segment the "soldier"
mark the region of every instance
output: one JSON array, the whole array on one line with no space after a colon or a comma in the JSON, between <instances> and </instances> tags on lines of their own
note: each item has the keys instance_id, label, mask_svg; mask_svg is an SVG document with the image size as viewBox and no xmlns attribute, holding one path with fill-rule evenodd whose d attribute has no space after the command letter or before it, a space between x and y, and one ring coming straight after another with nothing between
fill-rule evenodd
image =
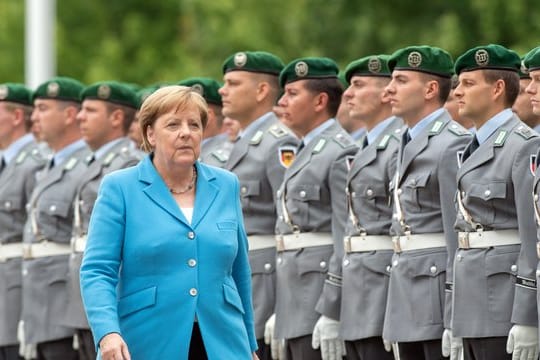
<instances>
[{"instance_id":1,"label":"soldier","mask_svg":"<svg viewBox=\"0 0 540 360\"><path fill-rule=\"evenodd\" d=\"M393 236L394 249L382 338L391 342L399 342L399 355L402 360L441 359L441 338L443 327L450 327L449 316L445 316L445 297L444 284L446 279L451 279L451 256L456 247L457 235L453 229L456 214L453 201L456 189L455 176L457 169L457 153L463 149L470 138L470 133L454 121L443 107L451 88L452 58L447 52L439 48L426 46L412 46L396 51L387 62L392 73L392 80L386 89L389 94L393 114L402 118L408 128L402 136L395 179L390 185L393 190L394 210L391 232ZM450 307L450 296L447 296L446 306Z\"/></svg>"},{"instance_id":2,"label":"soldier","mask_svg":"<svg viewBox=\"0 0 540 360\"><path fill-rule=\"evenodd\" d=\"M240 139L236 141L228 159L223 158L224 168L233 172L239 177L240 182L241 200L249 246L249 255L252 274L252 285L256 335L259 346L258 354L261 359L270 359L270 350L264 343L264 326L267 319L272 315L275 303L275 240L274 236L276 217L275 195L283 179L283 174L292 159L291 155L297 145L297 140L278 120L272 110L279 94L278 75L283 66L282 61L274 55L266 52L239 52L230 56L223 64L224 84L219 90L223 103L223 115L239 121L242 128Z\"/></svg>"},{"instance_id":3,"label":"soldier","mask_svg":"<svg viewBox=\"0 0 540 360\"><path fill-rule=\"evenodd\" d=\"M392 115L388 97L384 90L390 81L391 75L387 63L388 55L366 56L349 64L346 69L345 76L350 85L344 93L343 97L348 107L351 119L362 124L368 132L361 140L362 147L353 159L347 180L346 192L347 196L347 203L341 205L348 214L344 243L343 273L341 298L340 331L341 338L345 340L348 360L367 360L371 359L390 360L394 357L384 349L382 338L383 323L393 249L389 232L392 219L391 194L388 185L395 174L397 153L403 125L402 120Z\"/></svg>"},{"instance_id":4,"label":"soldier","mask_svg":"<svg viewBox=\"0 0 540 360\"><path fill-rule=\"evenodd\" d=\"M350 134L353 139L357 142L363 138L366 132L366 130L362 122L352 118L349 113L349 107L346 103L346 99L342 96L342 100L338 109L336 116L336 118L342 127ZM345 77L345 72L340 72L338 76L345 90L349 85L348 81Z\"/></svg>"},{"instance_id":5,"label":"soldier","mask_svg":"<svg viewBox=\"0 0 540 360\"><path fill-rule=\"evenodd\" d=\"M27 216L25 205L28 201L35 185L35 173L43 166L45 162L33 136L30 132L32 108L31 104L32 92L21 84L8 83L0 85L0 121L3 125L0 129L0 146L2 153L0 165L0 320L0 360L12 360L19 359L18 354L17 327L21 311L22 255L22 239L24 222Z\"/></svg>"},{"instance_id":6,"label":"soldier","mask_svg":"<svg viewBox=\"0 0 540 360\"><path fill-rule=\"evenodd\" d=\"M512 107L512 109L520 119L522 121L538 133L540 133L540 114L535 114L533 111L530 99L530 95L526 91L526 89L531 82L531 78L527 70L524 65L524 61L522 61L522 65L519 72L519 78L520 86L519 93Z\"/></svg>"},{"instance_id":7,"label":"soldier","mask_svg":"<svg viewBox=\"0 0 540 360\"><path fill-rule=\"evenodd\" d=\"M459 233L459 247L456 254L454 269L454 292L452 320L452 336L463 339L463 350L465 359L483 360L492 359L536 359L538 354L537 335L537 319L535 302L536 286L534 275L536 268L535 243L535 228L532 201L527 189L532 189L533 171L531 167L540 143L540 137L511 112L511 108L519 91L519 78L520 58L516 53L499 45L478 46L467 51L456 60L455 69L460 81L455 93L459 103L459 113L473 120L477 130L473 140L464 151L461 166L457 174L457 200L458 216L454 227ZM509 354L514 352L514 356L504 354L506 349Z\"/></svg>"},{"instance_id":8,"label":"soldier","mask_svg":"<svg viewBox=\"0 0 540 360\"><path fill-rule=\"evenodd\" d=\"M74 329L61 325L67 302L67 290L66 286L69 259L71 252L70 242L73 216L73 203L77 185L86 166L85 158L90 152L81 137L76 116L80 106L79 96L84 86L76 80L64 77L56 77L40 85L33 94L34 108L31 120L39 123L42 138L55 153L38 179L28 205L29 215L24 227L22 312L21 317L24 339L27 344L37 344L38 359L77 359L77 352L72 348Z\"/></svg>"},{"instance_id":9,"label":"soldier","mask_svg":"<svg viewBox=\"0 0 540 360\"><path fill-rule=\"evenodd\" d=\"M343 233L347 215L343 205L346 201L344 190L348 168L347 160L356 153L357 148L353 140L334 118L341 101L343 89L337 77L339 69L333 60L326 58L300 58L289 63L280 74L280 82L285 91L278 104L282 109L282 121L302 139L295 160L285 173L283 183L278 192L277 251L277 292L275 322L275 337L286 339L286 351L288 360L309 359L340 359L344 353L343 341L338 338L340 305L339 296L341 289L341 267L339 263L343 254Z\"/></svg>"},{"instance_id":10,"label":"soldier","mask_svg":"<svg viewBox=\"0 0 540 360\"><path fill-rule=\"evenodd\" d=\"M444 107L449 113L452 119L460 124L467 129L472 133L475 131L473 122L471 120L459 115L459 110L458 101L454 94L455 89L459 82L457 75L454 74L452 77L452 87L449 95L446 102L445 101Z\"/></svg>"},{"instance_id":11,"label":"soldier","mask_svg":"<svg viewBox=\"0 0 540 360\"><path fill-rule=\"evenodd\" d=\"M94 153L86 159L88 167L81 176L74 202L74 219L72 233L72 252L69 262L68 293L68 301L63 324L76 329L76 350L78 350L80 360L92 360L96 358L95 347L84 311L80 293L79 272L86 243L86 236L91 214L101 180L106 174L119 169L135 165L142 157L142 151L133 150L126 135L133 119L138 105L135 93L125 85L110 81L96 83L84 89L81 94L82 107L77 117L83 139Z\"/></svg>"}]
</instances>

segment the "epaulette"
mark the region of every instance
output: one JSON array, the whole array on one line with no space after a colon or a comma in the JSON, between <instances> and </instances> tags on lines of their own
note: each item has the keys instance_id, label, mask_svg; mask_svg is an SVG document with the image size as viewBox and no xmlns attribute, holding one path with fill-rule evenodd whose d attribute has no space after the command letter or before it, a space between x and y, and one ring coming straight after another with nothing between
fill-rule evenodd
<instances>
[{"instance_id":1,"label":"epaulette","mask_svg":"<svg viewBox=\"0 0 540 360\"><path fill-rule=\"evenodd\" d=\"M327 142L326 139L322 138L317 142L317 143L314 148L313 147L312 153L320 153L323 149L325 146Z\"/></svg>"},{"instance_id":2,"label":"epaulette","mask_svg":"<svg viewBox=\"0 0 540 360\"><path fill-rule=\"evenodd\" d=\"M23 163L27 156L27 152L25 151L21 151L17 157L15 163L18 165L22 163Z\"/></svg>"},{"instance_id":3,"label":"epaulette","mask_svg":"<svg viewBox=\"0 0 540 360\"><path fill-rule=\"evenodd\" d=\"M506 130L500 130L496 137L496 138L494 142L494 146L498 146L499 147L503 146L508 136L508 131Z\"/></svg>"},{"instance_id":4,"label":"epaulette","mask_svg":"<svg viewBox=\"0 0 540 360\"><path fill-rule=\"evenodd\" d=\"M452 123L447 127L450 132L458 136L461 136L470 135L470 133L468 130L461 126L455 123Z\"/></svg>"},{"instance_id":5,"label":"epaulette","mask_svg":"<svg viewBox=\"0 0 540 360\"><path fill-rule=\"evenodd\" d=\"M429 132L430 135L436 135L440 133L444 127L444 122L439 120L438 120L436 121L435 121Z\"/></svg>"},{"instance_id":6,"label":"epaulette","mask_svg":"<svg viewBox=\"0 0 540 360\"><path fill-rule=\"evenodd\" d=\"M73 157L69 159L64 167L65 170L72 170L74 168L78 161L78 159L74 157Z\"/></svg>"},{"instance_id":7,"label":"epaulette","mask_svg":"<svg viewBox=\"0 0 540 360\"><path fill-rule=\"evenodd\" d=\"M228 158L227 153L226 155L222 149L220 149L211 153L211 155L217 159L219 161L223 163L227 162Z\"/></svg>"},{"instance_id":8,"label":"epaulette","mask_svg":"<svg viewBox=\"0 0 540 360\"><path fill-rule=\"evenodd\" d=\"M386 149L387 145L392 136L391 134L385 134L381 140L377 145L377 149L382 150Z\"/></svg>"},{"instance_id":9,"label":"epaulette","mask_svg":"<svg viewBox=\"0 0 540 360\"><path fill-rule=\"evenodd\" d=\"M105 157L103 161L103 165L108 166L112 163L113 159L118 155L116 152L110 152L112 153L108 153L106 157Z\"/></svg>"},{"instance_id":10,"label":"epaulette","mask_svg":"<svg viewBox=\"0 0 540 360\"><path fill-rule=\"evenodd\" d=\"M280 138L286 136L288 133L283 127L278 124L275 124L269 128L268 131L271 134L276 138Z\"/></svg>"},{"instance_id":11,"label":"epaulette","mask_svg":"<svg viewBox=\"0 0 540 360\"><path fill-rule=\"evenodd\" d=\"M258 145L262 140L264 133L264 132L260 130L256 132L250 140L249 144L250 143L252 145Z\"/></svg>"},{"instance_id":12,"label":"epaulette","mask_svg":"<svg viewBox=\"0 0 540 360\"><path fill-rule=\"evenodd\" d=\"M334 136L333 140L343 148L346 148L351 146L354 145L354 142L350 136L346 136L342 133L339 133Z\"/></svg>"},{"instance_id":13,"label":"epaulette","mask_svg":"<svg viewBox=\"0 0 540 360\"><path fill-rule=\"evenodd\" d=\"M514 130L515 133L521 136L525 139L527 140L532 137L535 136L535 133L530 127L522 125L518 125Z\"/></svg>"}]
</instances>

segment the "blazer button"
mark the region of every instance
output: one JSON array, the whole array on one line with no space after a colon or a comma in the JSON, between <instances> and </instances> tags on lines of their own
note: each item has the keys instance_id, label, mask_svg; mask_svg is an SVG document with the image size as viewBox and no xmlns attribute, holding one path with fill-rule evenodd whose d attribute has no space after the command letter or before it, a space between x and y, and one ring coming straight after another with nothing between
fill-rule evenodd
<instances>
[{"instance_id":1,"label":"blazer button","mask_svg":"<svg viewBox=\"0 0 540 360\"><path fill-rule=\"evenodd\" d=\"M194 232L190 232L192 231L188 232L188 235L187 235L190 240L194 239L195 237L195 236Z\"/></svg>"},{"instance_id":2,"label":"blazer button","mask_svg":"<svg viewBox=\"0 0 540 360\"><path fill-rule=\"evenodd\" d=\"M191 267L195 267L197 263L195 259L189 259L188 262L188 266Z\"/></svg>"},{"instance_id":3,"label":"blazer button","mask_svg":"<svg viewBox=\"0 0 540 360\"><path fill-rule=\"evenodd\" d=\"M192 287L189 291L190 295L194 297L195 296L196 296L198 292L197 289L193 288Z\"/></svg>"}]
</instances>

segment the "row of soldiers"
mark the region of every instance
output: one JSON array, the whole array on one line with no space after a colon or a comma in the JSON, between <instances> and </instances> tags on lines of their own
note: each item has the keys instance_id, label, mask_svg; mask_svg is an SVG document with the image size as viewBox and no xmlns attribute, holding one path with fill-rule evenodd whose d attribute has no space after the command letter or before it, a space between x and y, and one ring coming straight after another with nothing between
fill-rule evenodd
<instances>
[{"instance_id":1,"label":"row of soldiers","mask_svg":"<svg viewBox=\"0 0 540 360\"><path fill-rule=\"evenodd\" d=\"M341 359L347 353L347 359L438 359L451 354L451 359L497 359L501 358L536 359L538 344L536 292L536 239L533 196L533 182L540 137L510 110L532 119L540 117L536 88L540 79L540 51L532 50L523 61L530 74L523 72L519 56L502 46L492 45L470 49L454 63L446 50L425 46L408 47L392 54L367 56L350 63L342 74L348 86L344 93L335 62L327 58L300 58L286 65L275 55L262 51L233 53L223 64L224 84L202 77L181 82L202 94L209 104L209 127L222 121L231 125L228 137L206 128L200 160L229 170L239 176L241 199L249 242L258 353L262 359ZM0 359L16 359L19 347L26 358L53 359L95 359L94 343L85 318L78 289L78 272L85 244L85 235L100 179L108 172L135 164L143 156L126 137L140 103L130 86L114 82L100 82L87 87L70 78L53 78L31 92L17 84L0 86L0 114L6 135L0 134L2 169L0 176L0 312ZM475 138L444 109L450 93L460 107L455 119L475 125ZM45 157L41 140L53 153ZM459 83L451 83L454 72L459 76ZM530 85L520 93L520 81ZM525 101L515 102L518 92Z\"/></svg>"}]
</instances>

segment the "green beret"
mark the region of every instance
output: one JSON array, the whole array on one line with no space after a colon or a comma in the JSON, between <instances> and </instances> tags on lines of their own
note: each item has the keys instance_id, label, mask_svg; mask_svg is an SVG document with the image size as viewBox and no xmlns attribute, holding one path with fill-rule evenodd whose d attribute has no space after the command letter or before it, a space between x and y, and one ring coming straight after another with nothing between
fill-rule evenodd
<instances>
[{"instance_id":1,"label":"green beret","mask_svg":"<svg viewBox=\"0 0 540 360\"><path fill-rule=\"evenodd\" d=\"M138 102L138 108L140 108L145 99L151 95L151 94L163 86L156 84L155 84L143 88L136 93L137 98Z\"/></svg>"},{"instance_id":2,"label":"green beret","mask_svg":"<svg viewBox=\"0 0 540 360\"><path fill-rule=\"evenodd\" d=\"M19 103L25 105L32 105L32 91L22 84L14 83L5 83L0 85L0 101Z\"/></svg>"},{"instance_id":3,"label":"green beret","mask_svg":"<svg viewBox=\"0 0 540 360\"><path fill-rule=\"evenodd\" d=\"M38 87L33 94L33 101L37 98L54 99L54 100L71 101L80 102L80 92L84 89L84 85L77 80L67 77L55 77L38 86Z\"/></svg>"},{"instance_id":4,"label":"green beret","mask_svg":"<svg viewBox=\"0 0 540 360\"><path fill-rule=\"evenodd\" d=\"M506 48L500 45L494 44L483 46L479 46L468 50L457 59L455 63L455 71L458 76L461 72L488 69L508 70L518 72L521 66L521 61L519 55L513 51Z\"/></svg>"},{"instance_id":5,"label":"green beret","mask_svg":"<svg viewBox=\"0 0 540 360\"><path fill-rule=\"evenodd\" d=\"M294 60L291 62L281 71L279 81L282 88L285 84L300 80L311 79L318 79L333 78L338 79L339 69L337 65L332 59L323 57L307 57Z\"/></svg>"},{"instance_id":6,"label":"green beret","mask_svg":"<svg viewBox=\"0 0 540 360\"><path fill-rule=\"evenodd\" d=\"M338 74L338 78L340 82L344 88L345 90L349 85L345 77L345 71L340 71Z\"/></svg>"},{"instance_id":7,"label":"green beret","mask_svg":"<svg viewBox=\"0 0 540 360\"><path fill-rule=\"evenodd\" d=\"M409 70L422 72L448 78L451 78L453 71L453 63L451 55L443 49L424 45L425 46L412 46L398 50L392 54L388 60L388 66L390 71L399 70Z\"/></svg>"},{"instance_id":8,"label":"green beret","mask_svg":"<svg viewBox=\"0 0 540 360\"><path fill-rule=\"evenodd\" d=\"M361 58L352 62L346 67L344 75L347 83L350 83L351 78L356 75L361 76L391 77L391 73L388 67L388 63L389 55L375 55Z\"/></svg>"},{"instance_id":9,"label":"green beret","mask_svg":"<svg viewBox=\"0 0 540 360\"><path fill-rule=\"evenodd\" d=\"M245 71L275 75L279 75L284 65L280 58L270 53L262 51L247 51L243 52L238 52L228 57L223 64L223 72L224 74L230 71Z\"/></svg>"},{"instance_id":10,"label":"green beret","mask_svg":"<svg viewBox=\"0 0 540 360\"><path fill-rule=\"evenodd\" d=\"M108 102L126 106L137 109L139 103L136 94L128 85L113 81L103 81L92 84L84 89L83 90L80 95L82 101L86 99L100 100Z\"/></svg>"},{"instance_id":11,"label":"green beret","mask_svg":"<svg viewBox=\"0 0 540 360\"><path fill-rule=\"evenodd\" d=\"M529 71L527 67L525 66L524 61L525 57L522 57L521 59L521 63L520 68L518 72L520 79L530 79Z\"/></svg>"},{"instance_id":12,"label":"green beret","mask_svg":"<svg viewBox=\"0 0 540 360\"><path fill-rule=\"evenodd\" d=\"M209 103L217 105L222 106L221 96L218 91L221 86L221 84L215 80L210 78L200 77L194 77L192 78L184 79L177 84L193 88L191 89L198 93Z\"/></svg>"},{"instance_id":13,"label":"green beret","mask_svg":"<svg viewBox=\"0 0 540 360\"><path fill-rule=\"evenodd\" d=\"M525 68L526 68L528 72L533 71L540 69L540 46L533 49L526 54L523 59L523 64Z\"/></svg>"}]
</instances>

